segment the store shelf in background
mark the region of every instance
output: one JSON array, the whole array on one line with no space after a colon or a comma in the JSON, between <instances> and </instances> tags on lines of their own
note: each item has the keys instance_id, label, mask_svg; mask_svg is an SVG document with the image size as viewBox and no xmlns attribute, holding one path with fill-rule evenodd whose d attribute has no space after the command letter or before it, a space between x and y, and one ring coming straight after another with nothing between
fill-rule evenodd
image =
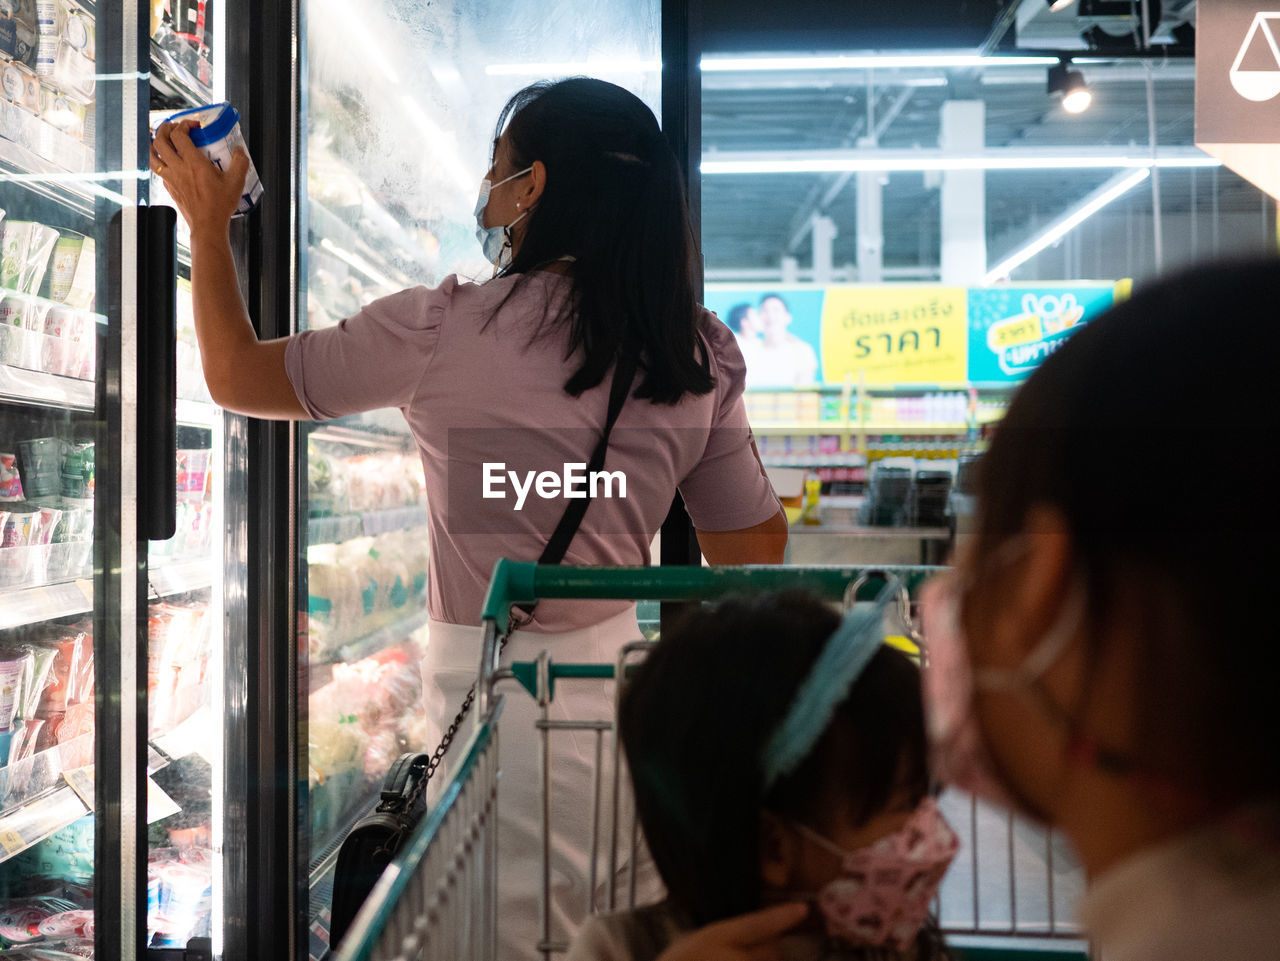
<instances>
[{"instance_id":1,"label":"store shelf in background","mask_svg":"<svg viewBox=\"0 0 1280 961\"><path fill-rule=\"evenodd\" d=\"M362 536L370 536L423 526L428 523L429 515L426 506L412 506L359 513L309 518L307 528L307 542L309 546L339 543Z\"/></svg>"},{"instance_id":2,"label":"store shelf in background","mask_svg":"<svg viewBox=\"0 0 1280 961\"><path fill-rule=\"evenodd\" d=\"M91 380L82 380L8 365L0 364L0 402L65 409L92 410L94 406L95 383Z\"/></svg>"},{"instance_id":3,"label":"store shelf in background","mask_svg":"<svg viewBox=\"0 0 1280 961\"><path fill-rule=\"evenodd\" d=\"M751 428L755 434L807 434L838 435L844 433L876 435L941 435L966 434L970 428L965 424L867 424L818 421L752 421Z\"/></svg>"},{"instance_id":4,"label":"store shelf in background","mask_svg":"<svg viewBox=\"0 0 1280 961\"><path fill-rule=\"evenodd\" d=\"M149 568L150 597L154 599L186 593L211 587L214 579L214 561L208 555L194 558L163 559Z\"/></svg>"},{"instance_id":5,"label":"store shelf in background","mask_svg":"<svg viewBox=\"0 0 1280 961\"><path fill-rule=\"evenodd\" d=\"M0 137L0 174L6 175L7 182L17 184L84 217L93 217L97 195L120 197L118 191L99 187L91 178L96 174L81 174L73 173L42 157L16 142ZM4 102L0 110L12 108L9 103ZM118 186L118 182L107 186Z\"/></svg>"},{"instance_id":6,"label":"store shelf in background","mask_svg":"<svg viewBox=\"0 0 1280 961\"><path fill-rule=\"evenodd\" d=\"M341 663L352 663L370 656L386 648L404 641L414 632L427 623L428 615L425 609L419 609L413 614L339 646L335 652L312 661L310 665L310 691L314 691L331 680L333 665Z\"/></svg>"},{"instance_id":7,"label":"store shelf in background","mask_svg":"<svg viewBox=\"0 0 1280 961\"><path fill-rule=\"evenodd\" d=\"M413 440L399 411L388 411L402 429L392 431L386 421L357 420L353 418L343 418L341 423L329 423L308 433L308 440L386 450L412 450Z\"/></svg>"},{"instance_id":8,"label":"store shelf in background","mask_svg":"<svg viewBox=\"0 0 1280 961\"><path fill-rule=\"evenodd\" d=\"M37 844L88 814L90 810L70 786L57 788L51 793L0 817L0 863Z\"/></svg>"},{"instance_id":9,"label":"store shelf in background","mask_svg":"<svg viewBox=\"0 0 1280 961\"><path fill-rule=\"evenodd\" d=\"M93 581L88 579L76 580L0 592L0 630L47 621L56 618L86 613L93 609Z\"/></svg>"}]
</instances>

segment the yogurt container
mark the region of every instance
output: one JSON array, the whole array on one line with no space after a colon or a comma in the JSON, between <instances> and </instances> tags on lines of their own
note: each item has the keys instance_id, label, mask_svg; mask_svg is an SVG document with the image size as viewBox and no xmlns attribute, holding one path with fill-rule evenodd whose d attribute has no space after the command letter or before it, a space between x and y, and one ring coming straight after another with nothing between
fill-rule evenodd
<instances>
[{"instance_id":1,"label":"yogurt container","mask_svg":"<svg viewBox=\"0 0 1280 961\"><path fill-rule=\"evenodd\" d=\"M188 133L193 144L221 170L229 169L235 147L246 147L239 123L239 114L230 103L225 102L209 106L190 109L170 115L167 120L175 124L189 119L198 122L201 126L190 129ZM264 191L251 158L240 203L236 211L237 216L247 214L257 206Z\"/></svg>"}]
</instances>

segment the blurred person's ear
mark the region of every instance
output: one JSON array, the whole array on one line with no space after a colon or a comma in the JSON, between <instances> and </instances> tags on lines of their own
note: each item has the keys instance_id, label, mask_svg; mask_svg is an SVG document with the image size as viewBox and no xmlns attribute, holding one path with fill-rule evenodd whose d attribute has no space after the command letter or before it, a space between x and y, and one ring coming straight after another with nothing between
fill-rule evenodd
<instances>
[{"instance_id":1,"label":"blurred person's ear","mask_svg":"<svg viewBox=\"0 0 1280 961\"><path fill-rule=\"evenodd\" d=\"M759 821L759 843L761 879L765 887L777 889L786 889L791 885L797 865L799 841L793 830L776 815L768 811L761 811Z\"/></svg>"}]
</instances>

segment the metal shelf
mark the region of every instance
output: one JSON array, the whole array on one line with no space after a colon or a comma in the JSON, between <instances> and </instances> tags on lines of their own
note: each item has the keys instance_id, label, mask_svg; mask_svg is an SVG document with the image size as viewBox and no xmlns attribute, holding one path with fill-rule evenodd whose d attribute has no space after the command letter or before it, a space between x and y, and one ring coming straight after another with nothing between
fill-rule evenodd
<instances>
[{"instance_id":1,"label":"metal shelf","mask_svg":"<svg viewBox=\"0 0 1280 961\"><path fill-rule=\"evenodd\" d=\"M427 623L428 615L424 608L411 615L339 646L332 656L312 661L309 666L310 691L314 691L332 679L332 669L335 664L352 663L373 655L386 648L402 642L411 634Z\"/></svg>"},{"instance_id":2,"label":"metal shelf","mask_svg":"<svg viewBox=\"0 0 1280 961\"><path fill-rule=\"evenodd\" d=\"M19 185L84 217L92 218L95 212L96 198L102 196L115 200L124 200L118 192L98 186L96 180L104 175L96 173L77 173L66 170L17 143L0 137L0 172L5 182Z\"/></svg>"},{"instance_id":3,"label":"metal shelf","mask_svg":"<svg viewBox=\"0 0 1280 961\"><path fill-rule=\"evenodd\" d=\"M309 518L307 525L307 546L314 546L340 543L362 536L372 536L397 530L403 530L427 525L430 514L425 506L415 505L404 507L358 513L347 513Z\"/></svg>"},{"instance_id":4,"label":"metal shelf","mask_svg":"<svg viewBox=\"0 0 1280 961\"><path fill-rule=\"evenodd\" d=\"M91 812L72 788L65 786L0 817L0 863L30 848Z\"/></svg>"},{"instance_id":5,"label":"metal shelf","mask_svg":"<svg viewBox=\"0 0 1280 961\"><path fill-rule=\"evenodd\" d=\"M66 409L93 410L95 405L95 392L96 386L94 382L0 364L0 402Z\"/></svg>"},{"instance_id":6,"label":"metal shelf","mask_svg":"<svg viewBox=\"0 0 1280 961\"><path fill-rule=\"evenodd\" d=\"M181 557L151 566L149 570L150 598L155 599L186 593L211 587L214 579L214 559L208 555L196 558L185 558Z\"/></svg>"},{"instance_id":7,"label":"metal shelf","mask_svg":"<svg viewBox=\"0 0 1280 961\"><path fill-rule=\"evenodd\" d=\"M208 428L212 427L221 411L216 405L199 401L183 399L178 399L176 407L176 418L178 423L184 425Z\"/></svg>"},{"instance_id":8,"label":"metal shelf","mask_svg":"<svg viewBox=\"0 0 1280 961\"><path fill-rule=\"evenodd\" d=\"M38 623L61 617L87 613L93 609L94 588L92 580L86 579L74 580L0 592L0 630Z\"/></svg>"}]
</instances>

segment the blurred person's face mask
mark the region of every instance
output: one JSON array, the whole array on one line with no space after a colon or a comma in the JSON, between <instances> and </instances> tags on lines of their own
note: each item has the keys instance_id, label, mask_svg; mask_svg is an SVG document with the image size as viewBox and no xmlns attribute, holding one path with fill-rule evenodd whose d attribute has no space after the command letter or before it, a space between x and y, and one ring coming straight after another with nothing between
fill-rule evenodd
<instances>
[{"instance_id":1,"label":"blurred person's face mask","mask_svg":"<svg viewBox=\"0 0 1280 961\"><path fill-rule=\"evenodd\" d=\"M973 666L961 619L961 605L968 587L953 573L928 582L921 591L920 610L927 654L922 675L922 689L933 776L987 801L1043 819L1033 806L1000 776L979 724L974 701L977 691L1020 691L1057 723L1069 722L1043 689L1041 679L1063 654L1074 635L1083 614L1083 595L1078 591L1067 602L1057 621L1016 668ZM1001 556L1006 564L1022 555L1019 550Z\"/></svg>"},{"instance_id":2,"label":"blurred person's face mask","mask_svg":"<svg viewBox=\"0 0 1280 961\"><path fill-rule=\"evenodd\" d=\"M803 825L794 825L803 836L841 858L840 873L822 888L816 898L828 935L856 947L885 947L902 952L911 947L929 916L929 909L941 882L959 848L959 840L932 798L925 798L899 829L862 848L847 851Z\"/></svg>"},{"instance_id":3,"label":"blurred person's face mask","mask_svg":"<svg viewBox=\"0 0 1280 961\"><path fill-rule=\"evenodd\" d=\"M481 181L475 208L476 228L476 236L486 258L495 268L495 272L504 266L503 259L512 249L511 228L529 215L527 209L509 224L484 227L484 214L492 191L504 184L528 174L534 168L530 166L496 183L492 183L487 177ZM507 257L508 264L511 257Z\"/></svg>"}]
</instances>

